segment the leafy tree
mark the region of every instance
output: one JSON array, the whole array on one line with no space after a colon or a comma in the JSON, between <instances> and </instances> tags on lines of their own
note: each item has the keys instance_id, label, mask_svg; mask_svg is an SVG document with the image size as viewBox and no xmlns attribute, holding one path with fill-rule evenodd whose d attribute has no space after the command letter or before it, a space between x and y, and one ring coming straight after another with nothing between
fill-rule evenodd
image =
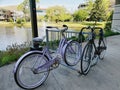
<instances>
[{"instance_id":1,"label":"leafy tree","mask_svg":"<svg viewBox=\"0 0 120 90\"><path fill-rule=\"evenodd\" d=\"M71 16L67 10L65 10L67 9L61 6L52 6L54 7L49 7L46 11L46 17L51 21L56 21L56 23L59 21L63 21L67 20L71 18Z\"/></svg>"},{"instance_id":2,"label":"leafy tree","mask_svg":"<svg viewBox=\"0 0 120 90\"><path fill-rule=\"evenodd\" d=\"M90 13L93 8L94 2L94 0L87 0L87 3L86 1L87 5L86 10Z\"/></svg>"},{"instance_id":3,"label":"leafy tree","mask_svg":"<svg viewBox=\"0 0 120 90\"><path fill-rule=\"evenodd\" d=\"M17 9L23 12L25 16L26 19L28 12L29 14L29 0L24 0L22 3L17 6Z\"/></svg>"},{"instance_id":4,"label":"leafy tree","mask_svg":"<svg viewBox=\"0 0 120 90\"><path fill-rule=\"evenodd\" d=\"M24 0L22 3L17 6L17 9L23 12L25 16L25 18L27 18L30 10L29 7L29 0ZM36 0L36 2L39 2L41 0Z\"/></svg>"},{"instance_id":5,"label":"leafy tree","mask_svg":"<svg viewBox=\"0 0 120 90\"><path fill-rule=\"evenodd\" d=\"M42 21L45 20L45 17L40 15L37 15L37 17L38 21Z\"/></svg>"},{"instance_id":6,"label":"leafy tree","mask_svg":"<svg viewBox=\"0 0 120 90\"><path fill-rule=\"evenodd\" d=\"M110 11L108 14L107 22L108 21L112 21L113 15L113 11Z\"/></svg>"},{"instance_id":7,"label":"leafy tree","mask_svg":"<svg viewBox=\"0 0 120 90\"><path fill-rule=\"evenodd\" d=\"M17 18L16 21L17 24L22 24L26 22L25 18Z\"/></svg>"},{"instance_id":8,"label":"leafy tree","mask_svg":"<svg viewBox=\"0 0 120 90\"><path fill-rule=\"evenodd\" d=\"M60 20L63 21L70 21L72 19L72 15L69 13L65 13L61 15Z\"/></svg>"},{"instance_id":9,"label":"leafy tree","mask_svg":"<svg viewBox=\"0 0 120 90\"><path fill-rule=\"evenodd\" d=\"M73 15L74 19L74 21L82 21L86 20L88 16L88 12L84 9L76 11Z\"/></svg>"},{"instance_id":10,"label":"leafy tree","mask_svg":"<svg viewBox=\"0 0 120 90\"><path fill-rule=\"evenodd\" d=\"M93 6L93 9L91 11L91 17L90 15L91 20L96 20L97 18L97 21L103 20L103 21L107 20L107 16L109 12L110 1L108 0L95 0L95 2Z\"/></svg>"}]
</instances>

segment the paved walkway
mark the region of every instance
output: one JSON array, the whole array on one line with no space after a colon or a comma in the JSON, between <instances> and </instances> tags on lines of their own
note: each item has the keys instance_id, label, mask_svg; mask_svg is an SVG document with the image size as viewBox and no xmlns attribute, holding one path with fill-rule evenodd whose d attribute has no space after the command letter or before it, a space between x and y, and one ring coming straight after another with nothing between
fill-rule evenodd
<instances>
[{"instance_id":1,"label":"paved walkway","mask_svg":"<svg viewBox=\"0 0 120 90\"><path fill-rule=\"evenodd\" d=\"M105 58L103 61L99 61L99 63L94 67L91 70L87 76L81 76L76 72L65 67L61 66L57 69L51 72L48 78L44 84L40 87L34 90L120 90L120 35L116 36L113 36L108 38L108 50ZM14 64L12 64L0 68L0 90L24 90L20 88L16 85L16 84L14 80L12 71L13 69Z\"/></svg>"}]
</instances>

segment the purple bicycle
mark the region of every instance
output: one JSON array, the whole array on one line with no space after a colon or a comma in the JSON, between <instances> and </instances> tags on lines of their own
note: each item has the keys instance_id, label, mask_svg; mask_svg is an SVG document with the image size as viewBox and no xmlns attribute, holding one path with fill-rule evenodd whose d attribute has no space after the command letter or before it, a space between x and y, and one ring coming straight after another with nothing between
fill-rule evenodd
<instances>
[{"instance_id":1,"label":"purple bicycle","mask_svg":"<svg viewBox=\"0 0 120 90\"><path fill-rule=\"evenodd\" d=\"M57 51L54 55L51 55L51 54L48 47L46 46L44 46L42 50L36 49L37 50L32 50L28 52L21 56L15 65L14 72L14 77L16 82L21 88L28 89L33 89L38 87L44 83L48 76L50 71L56 68L61 64L62 60L60 59L64 59L63 60L67 66L72 67L70 66L75 66L80 60L82 52L82 48L79 42L72 40L70 40L68 41L64 34L64 32L68 29L67 25L63 25L63 27L62 29L58 29L60 28L49 26L45 28L47 29L51 29L55 28L59 30L60 30L61 34L63 38L60 40L59 45ZM42 39L38 38L34 38L33 41L36 42L40 42L39 43L43 41L43 37ZM39 46L39 44L37 43L36 46Z\"/></svg>"}]
</instances>

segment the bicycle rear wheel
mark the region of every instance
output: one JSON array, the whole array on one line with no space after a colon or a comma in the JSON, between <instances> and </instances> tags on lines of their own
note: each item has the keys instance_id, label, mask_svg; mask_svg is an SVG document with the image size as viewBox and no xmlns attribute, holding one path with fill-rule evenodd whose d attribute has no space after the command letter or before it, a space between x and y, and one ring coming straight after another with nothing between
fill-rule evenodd
<instances>
[{"instance_id":1,"label":"bicycle rear wheel","mask_svg":"<svg viewBox=\"0 0 120 90\"><path fill-rule=\"evenodd\" d=\"M49 68L46 68L46 70L42 70L45 72L38 73L34 73L34 69L45 64L48 60L48 59L47 57L42 55L42 54L38 52L35 52L33 53L28 54L22 58L21 59L21 63L20 61L17 67L15 74L14 72L14 77L16 82L21 88L28 89L33 89L43 84L44 82L47 78L49 74Z\"/></svg>"},{"instance_id":2,"label":"bicycle rear wheel","mask_svg":"<svg viewBox=\"0 0 120 90\"><path fill-rule=\"evenodd\" d=\"M73 66L77 64L80 60L81 55L82 51L82 47L79 45L81 44L76 41L71 41L67 44L66 45L64 48L64 53L63 57L66 64L70 66Z\"/></svg>"},{"instance_id":3,"label":"bicycle rear wheel","mask_svg":"<svg viewBox=\"0 0 120 90\"><path fill-rule=\"evenodd\" d=\"M83 75L87 75L88 71L89 72L91 65L92 53L91 53L93 49L92 44L88 44L90 43L86 44L86 46L84 48L81 59L81 71Z\"/></svg>"},{"instance_id":4,"label":"bicycle rear wheel","mask_svg":"<svg viewBox=\"0 0 120 90\"><path fill-rule=\"evenodd\" d=\"M107 40L105 36L102 41L101 39L100 48L99 46L100 53L99 57L102 61L103 60L106 53L107 47Z\"/></svg>"}]
</instances>

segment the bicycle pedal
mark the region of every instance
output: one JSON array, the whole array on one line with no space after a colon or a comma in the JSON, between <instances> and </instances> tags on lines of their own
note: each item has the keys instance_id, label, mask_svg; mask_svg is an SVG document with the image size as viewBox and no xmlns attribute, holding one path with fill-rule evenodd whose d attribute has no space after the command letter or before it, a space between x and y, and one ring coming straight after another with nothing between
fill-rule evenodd
<instances>
[{"instance_id":1,"label":"bicycle pedal","mask_svg":"<svg viewBox=\"0 0 120 90\"><path fill-rule=\"evenodd\" d=\"M51 66L50 69L51 70L55 69L59 66Z\"/></svg>"},{"instance_id":2,"label":"bicycle pedal","mask_svg":"<svg viewBox=\"0 0 120 90\"><path fill-rule=\"evenodd\" d=\"M54 69L58 67L60 65L58 64L60 63L56 62L51 65L51 69Z\"/></svg>"}]
</instances>

